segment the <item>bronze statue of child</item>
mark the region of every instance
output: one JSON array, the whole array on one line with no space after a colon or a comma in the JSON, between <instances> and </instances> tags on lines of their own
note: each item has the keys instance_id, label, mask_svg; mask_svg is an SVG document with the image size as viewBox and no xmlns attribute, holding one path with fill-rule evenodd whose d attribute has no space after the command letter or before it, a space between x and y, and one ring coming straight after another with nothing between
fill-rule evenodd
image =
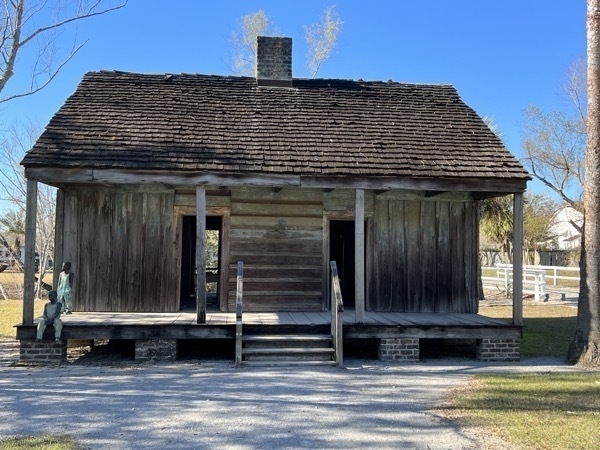
<instances>
[{"instance_id":1,"label":"bronze statue of child","mask_svg":"<svg viewBox=\"0 0 600 450\"><path fill-rule=\"evenodd\" d=\"M51 290L48 294L49 302L44 307L44 312L38 323L36 340L41 340L47 325L53 325L55 333L55 340L58 341L61 339L61 334L63 325L60 316L62 307L61 303L57 302L57 291Z\"/></svg>"}]
</instances>

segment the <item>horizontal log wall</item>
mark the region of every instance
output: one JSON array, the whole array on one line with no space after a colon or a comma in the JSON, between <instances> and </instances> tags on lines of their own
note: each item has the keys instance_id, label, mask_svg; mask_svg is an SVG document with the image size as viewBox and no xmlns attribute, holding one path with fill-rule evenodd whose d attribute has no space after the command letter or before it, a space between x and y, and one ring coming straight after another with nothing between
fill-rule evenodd
<instances>
[{"instance_id":1,"label":"horizontal log wall","mask_svg":"<svg viewBox=\"0 0 600 450\"><path fill-rule=\"evenodd\" d=\"M64 256L72 260L75 274L75 310L80 311L173 312L179 310L178 286L179 282L177 246L177 239L173 229L174 193L155 193L81 190L66 194L63 245Z\"/></svg>"},{"instance_id":2,"label":"horizontal log wall","mask_svg":"<svg viewBox=\"0 0 600 450\"><path fill-rule=\"evenodd\" d=\"M244 262L244 294L243 299L245 311L320 311L322 307L323 279L323 193L319 190L285 189L281 190L259 189L231 189L231 226L229 238L230 251L228 310L235 310L235 266L240 259Z\"/></svg>"},{"instance_id":3,"label":"horizontal log wall","mask_svg":"<svg viewBox=\"0 0 600 450\"><path fill-rule=\"evenodd\" d=\"M474 202L410 200L402 200L380 198L376 200L373 228L375 248L373 259L373 275L367 309L378 311L411 312L477 312L477 253L476 206Z\"/></svg>"},{"instance_id":4,"label":"horizontal log wall","mask_svg":"<svg viewBox=\"0 0 600 450\"><path fill-rule=\"evenodd\" d=\"M323 200L325 214L331 217L349 217L354 219L356 200L356 189L335 189L335 190L324 193L324 202ZM373 214L375 195L373 191L365 191L365 199L364 212L365 216L370 216Z\"/></svg>"}]
</instances>

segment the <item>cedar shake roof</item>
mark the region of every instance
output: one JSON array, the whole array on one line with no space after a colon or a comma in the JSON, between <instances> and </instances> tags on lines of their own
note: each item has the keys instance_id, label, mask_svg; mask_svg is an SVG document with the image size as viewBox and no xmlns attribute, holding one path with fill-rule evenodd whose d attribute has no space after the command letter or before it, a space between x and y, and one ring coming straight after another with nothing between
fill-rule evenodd
<instances>
[{"instance_id":1,"label":"cedar shake roof","mask_svg":"<svg viewBox=\"0 0 600 450\"><path fill-rule=\"evenodd\" d=\"M86 74L75 92L54 116L39 139L21 162L26 167L82 168L208 172L213 173L334 176L371 176L509 179L526 181L530 178L525 169L474 111L462 101L454 87L447 85L422 85L391 82L372 82L329 79L294 79L292 88L258 87L255 78L199 75L154 75L101 71Z\"/></svg>"}]
</instances>

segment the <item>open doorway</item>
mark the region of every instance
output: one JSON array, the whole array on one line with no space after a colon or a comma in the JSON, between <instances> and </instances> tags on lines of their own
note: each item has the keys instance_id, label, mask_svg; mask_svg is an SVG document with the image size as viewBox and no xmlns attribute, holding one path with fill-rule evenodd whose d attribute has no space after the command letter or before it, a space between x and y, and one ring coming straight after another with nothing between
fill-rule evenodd
<instances>
[{"instance_id":1,"label":"open doorway","mask_svg":"<svg viewBox=\"0 0 600 450\"><path fill-rule=\"evenodd\" d=\"M196 310L196 216L183 216L182 233L181 274L180 305L180 310ZM218 280L221 268L220 256L221 252L222 216L206 216L206 277L207 309L218 310L219 286Z\"/></svg>"},{"instance_id":2,"label":"open doorway","mask_svg":"<svg viewBox=\"0 0 600 450\"><path fill-rule=\"evenodd\" d=\"M329 224L330 248L330 261L336 261L344 305L345 307L354 308L355 304L355 222L350 220L331 220Z\"/></svg>"}]
</instances>

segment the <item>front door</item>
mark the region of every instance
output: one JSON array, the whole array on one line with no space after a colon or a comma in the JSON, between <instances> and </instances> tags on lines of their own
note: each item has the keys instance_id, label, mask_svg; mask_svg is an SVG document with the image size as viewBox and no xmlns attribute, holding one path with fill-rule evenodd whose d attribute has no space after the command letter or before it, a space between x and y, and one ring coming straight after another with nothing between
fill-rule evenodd
<instances>
[{"instance_id":1,"label":"front door","mask_svg":"<svg viewBox=\"0 0 600 450\"><path fill-rule=\"evenodd\" d=\"M355 222L351 220L331 220L329 233L330 239L330 261L336 261L344 305L343 306L353 308L355 304Z\"/></svg>"}]
</instances>

